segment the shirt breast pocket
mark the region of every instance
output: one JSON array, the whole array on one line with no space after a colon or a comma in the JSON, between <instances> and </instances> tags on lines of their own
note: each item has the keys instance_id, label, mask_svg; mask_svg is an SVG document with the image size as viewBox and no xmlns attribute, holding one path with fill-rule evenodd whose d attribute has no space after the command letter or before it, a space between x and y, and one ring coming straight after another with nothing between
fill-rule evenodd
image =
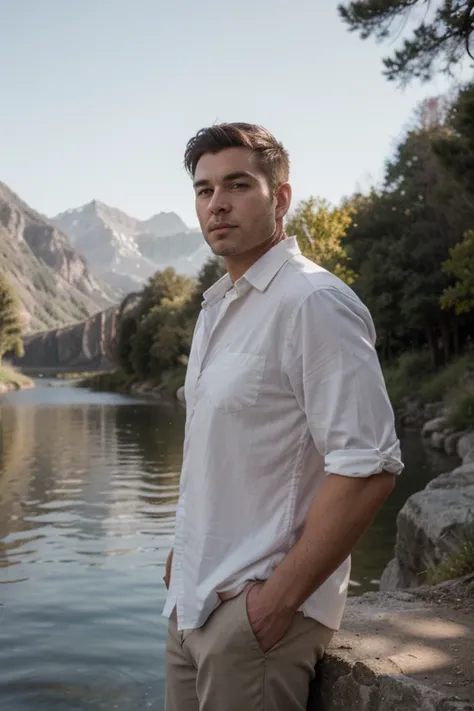
<instances>
[{"instance_id":1,"label":"shirt breast pocket","mask_svg":"<svg viewBox=\"0 0 474 711\"><path fill-rule=\"evenodd\" d=\"M239 412L255 405L260 394L266 360L264 356L243 353L227 352L219 355L215 361L209 364L206 380L206 393L212 404L219 410L226 413L234 413Z\"/></svg>"}]
</instances>

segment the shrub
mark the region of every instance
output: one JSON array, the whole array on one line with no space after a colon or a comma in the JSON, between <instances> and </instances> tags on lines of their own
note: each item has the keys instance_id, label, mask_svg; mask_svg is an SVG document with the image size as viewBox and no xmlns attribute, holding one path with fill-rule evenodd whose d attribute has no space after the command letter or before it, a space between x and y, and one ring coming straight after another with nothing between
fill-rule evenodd
<instances>
[{"instance_id":1,"label":"shrub","mask_svg":"<svg viewBox=\"0 0 474 711\"><path fill-rule=\"evenodd\" d=\"M443 400L453 389L457 389L464 380L474 368L474 358L470 355L466 355L458 358L441 370L437 372L421 385L420 392L421 399L425 402L437 402Z\"/></svg>"},{"instance_id":2,"label":"shrub","mask_svg":"<svg viewBox=\"0 0 474 711\"><path fill-rule=\"evenodd\" d=\"M432 372L433 368L429 354L424 351L411 351L403 354L395 365L384 368L384 375L387 389L393 408L398 409L403 403L403 399L409 396L416 395L420 384L420 380Z\"/></svg>"},{"instance_id":3,"label":"shrub","mask_svg":"<svg viewBox=\"0 0 474 711\"><path fill-rule=\"evenodd\" d=\"M395 410L399 409L403 404L403 400L407 394L407 387L405 382L400 378L397 366L391 366L384 369L384 374L387 390L392 406Z\"/></svg>"},{"instance_id":4,"label":"shrub","mask_svg":"<svg viewBox=\"0 0 474 711\"><path fill-rule=\"evenodd\" d=\"M433 367L430 355L427 351L410 351L401 355L398 362L398 368L399 376L410 386L419 384L421 378L425 378L428 374L433 372Z\"/></svg>"},{"instance_id":5,"label":"shrub","mask_svg":"<svg viewBox=\"0 0 474 711\"><path fill-rule=\"evenodd\" d=\"M459 431L467 429L474 428L474 392L469 390L459 388L451 392L447 400L448 410L448 423L455 429Z\"/></svg>"}]
</instances>

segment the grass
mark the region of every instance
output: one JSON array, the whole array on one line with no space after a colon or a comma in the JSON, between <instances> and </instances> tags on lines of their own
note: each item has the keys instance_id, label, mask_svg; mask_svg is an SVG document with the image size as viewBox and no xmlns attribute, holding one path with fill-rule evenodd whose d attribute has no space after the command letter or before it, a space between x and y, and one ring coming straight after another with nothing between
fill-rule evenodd
<instances>
[{"instance_id":1,"label":"grass","mask_svg":"<svg viewBox=\"0 0 474 711\"><path fill-rule=\"evenodd\" d=\"M464 536L457 551L450 555L437 566L427 572L426 583L431 585L440 583L462 577L471 573L474 571L474 528L471 528Z\"/></svg>"},{"instance_id":2,"label":"grass","mask_svg":"<svg viewBox=\"0 0 474 711\"><path fill-rule=\"evenodd\" d=\"M27 387L32 385L32 380L29 378L23 375L15 369L9 366L0 365L0 384L4 384L15 389L19 389L23 387Z\"/></svg>"}]
</instances>

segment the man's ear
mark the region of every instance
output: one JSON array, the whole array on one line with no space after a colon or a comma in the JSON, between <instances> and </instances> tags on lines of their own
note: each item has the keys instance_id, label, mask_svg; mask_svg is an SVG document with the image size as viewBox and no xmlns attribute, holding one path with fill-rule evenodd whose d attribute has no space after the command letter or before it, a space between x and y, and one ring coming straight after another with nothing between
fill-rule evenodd
<instances>
[{"instance_id":1,"label":"man's ear","mask_svg":"<svg viewBox=\"0 0 474 711\"><path fill-rule=\"evenodd\" d=\"M281 220L285 217L289 210L291 203L292 195L292 191L291 187L289 183L282 183L275 191L275 199L276 203L275 214L276 221Z\"/></svg>"}]
</instances>

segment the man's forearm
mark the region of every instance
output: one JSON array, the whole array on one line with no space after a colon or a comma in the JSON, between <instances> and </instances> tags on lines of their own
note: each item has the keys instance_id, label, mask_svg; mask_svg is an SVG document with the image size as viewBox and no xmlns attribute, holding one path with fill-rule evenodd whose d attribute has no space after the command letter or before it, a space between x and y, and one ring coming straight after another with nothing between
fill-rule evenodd
<instances>
[{"instance_id":1,"label":"man's forearm","mask_svg":"<svg viewBox=\"0 0 474 711\"><path fill-rule=\"evenodd\" d=\"M393 488L395 476L384 472L368 478L351 478L330 474L319 489L307 516L302 536L277 567L265 584L266 594L276 609L296 611L311 594L337 569L348 556Z\"/></svg>"}]
</instances>

